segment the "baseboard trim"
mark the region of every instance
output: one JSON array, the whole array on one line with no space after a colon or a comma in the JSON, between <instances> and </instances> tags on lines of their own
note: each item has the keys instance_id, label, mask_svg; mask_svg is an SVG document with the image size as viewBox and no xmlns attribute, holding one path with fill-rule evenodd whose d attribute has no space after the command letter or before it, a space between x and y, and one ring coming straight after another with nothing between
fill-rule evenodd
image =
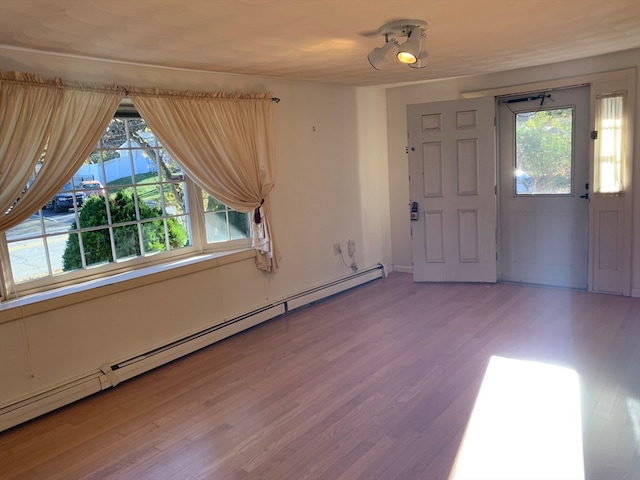
<instances>
[{"instance_id":1,"label":"baseboard trim","mask_svg":"<svg viewBox=\"0 0 640 480\"><path fill-rule=\"evenodd\" d=\"M99 372L95 372L80 379L68 383L13 404L0 409L0 432L54 410L101 391L109 386L105 376Z\"/></svg>"},{"instance_id":2,"label":"baseboard trim","mask_svg":"<svg viewBox=\"0 0 640 480\"><path fill-rule=\"evenodd\" d=\"M356 272L347 276L292 295L275 303L234 318L158 348L137 355L127 360L101 366L98 370L94 371L61 385L4 406L0 408L0 431L3 431L108 388L112 388L122 382L215 343L238 333L302 307L364 284L385 276L385 268L381 263L373 267Z\"/></svg>"},{"instance_id":3,"label":"baseboard trim","mask_svg":"<svg viewBox=\"0 0 640 480\"><path fill-rule=\"evenodd\" d=\"M413 272L413 268L414 267L410 266L392 265L392 272L408 273L412 274Z\"/></svg>"}]
</instances>

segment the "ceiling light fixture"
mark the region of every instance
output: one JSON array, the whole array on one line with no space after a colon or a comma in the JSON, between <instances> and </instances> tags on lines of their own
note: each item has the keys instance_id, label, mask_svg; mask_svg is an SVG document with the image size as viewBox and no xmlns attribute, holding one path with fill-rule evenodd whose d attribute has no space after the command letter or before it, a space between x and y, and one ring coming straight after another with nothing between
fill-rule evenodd
<instances>
[{"instance_id":1,"label":"ceiling light fixture","mask_svg":"<svg viewBox=\"0 0 640 480\"><path fill-rule=\"evenodd\" d=\"M383 47L376 48L368 54L368 59L370 63L375 69L380 70L389 62L389 57L398 52L400 46L396 39L392 38L393 39L388 40Z\"/></svg>"},{"instance_id":2,"label":"ceiling light fixture","mask_svg":"<svg viewBox=\"0 0 640 480\"><path fill-rule=\"evenodd\" d=\"M425 31L427 26L426 22L419 20L398 20L382 25L377 31L364 34L368 36L375 35L383 35L385 38L385 45L375 49L369 53L368 58L369 62L375 69L380 70L389 62L389 59L394 53L399 62L406 64L413 68L423 68L427 66L429 54L426 50L426 35ZM407 37L407 39L401 46L395 37Z\"/></svg>"}]
</instances>

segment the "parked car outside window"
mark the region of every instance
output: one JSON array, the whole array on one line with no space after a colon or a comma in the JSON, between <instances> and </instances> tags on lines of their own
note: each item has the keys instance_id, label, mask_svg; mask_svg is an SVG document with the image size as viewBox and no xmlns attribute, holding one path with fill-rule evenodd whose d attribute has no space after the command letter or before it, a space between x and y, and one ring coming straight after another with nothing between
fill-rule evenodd
<instances>
[{"instance_id":1,"label":"parked car outside window","mask_svg":"<svg viewBox=\"0 0 640 480\"><path fill-rule=\"evenodd\" d=\"M522 171L518 170L516 173L516 194L534 194L534 181L532 177L528 174Z\"/></svg>"},{"instance_id":2,"label":"parked car outside window","mask_svg":"<svg viewBox=\"0 0 640 480\"><path fill-rule=\"evenodd\" d=\"M97 196L95 195L104 196L105 194L105 190L103 186L99 181L95 180L90 180L86 181L81 181L81 189L85 191L85 196Z\"/></svg>"},{"instance_id":3,"label":"parked car outside window","mask_svg":"<svg viewBox=\"0 0 640 480\"><path fill-rule=\"evenodd\" d=\"M69 182L63 186L62 190L55 195L45 206L45 208L50 208L55 212L66 212L74 207L74 197L78 208L81 208L84 202L85 196L84 192L74 192L71 182Z\"/></svg>"}]
</instances>

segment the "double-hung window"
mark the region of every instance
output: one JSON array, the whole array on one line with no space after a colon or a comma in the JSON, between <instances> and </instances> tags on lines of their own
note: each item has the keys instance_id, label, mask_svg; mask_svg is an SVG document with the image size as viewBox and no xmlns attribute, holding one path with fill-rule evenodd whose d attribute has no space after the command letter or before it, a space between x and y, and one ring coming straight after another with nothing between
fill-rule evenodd
<instances>
[{"instance_id":1,"label":"double-hung window","mask_svg":"<svg viewBox=\"0 0 640 480\"><path fill-rule=\"evenodd\" d=\"M97 146L63 189L29 218L0 236L0 245L9 261L0 271L9 299L19 294L37 292L127 270L131 270L209 251L232 250L250 246L250 223L248 214L232 210L198 187L166 151L142 118L130 110L122 110L112 119Z\"/></svg>"}]
</instances>

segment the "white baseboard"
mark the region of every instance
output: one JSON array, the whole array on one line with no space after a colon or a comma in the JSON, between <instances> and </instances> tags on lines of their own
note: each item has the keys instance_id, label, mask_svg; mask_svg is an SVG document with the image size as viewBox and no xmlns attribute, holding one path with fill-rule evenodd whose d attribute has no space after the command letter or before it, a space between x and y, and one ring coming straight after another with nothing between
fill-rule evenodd
<instances>
[{"instance_id":1,"label":"white baseboard","mask_svg":"<svg viewBox=\"0 0 640 480\"><path fill-rule=\"evenodd\" d=\"M358 272L343 278L304 292L292 297L285 302L288 311L294 310L312 303L371 281L380 278L384 275L384 269L380 266Z\"/></svg>"},{"instance_id":2,"label":"white baseboard","mask_svg":"<svg viewBox=\"0 0 640 480\"><path fill-rule=\"evenodd\" d=\"M407 273L413 273L413 267L411 266L392 265L392 271L394 272Z\"/></svg>"},{"instance_id":3,"label":"white baseboard","mask_svg":"<svg viewBox=\"0 0 640 480\"><path fill-rule=\"evenodd\" d=\"M129 379L212 344L266 321L285 314L290 311L382 277L386 274L383 265L378 265L291 296L276 303L235 318L167 345L139 355L113 365L107 364L77 379L19 401L0 407L0 432L105 389L114 387L121 382Z\"/></svg>"},{"instance_id":4,"label":"white baseboard","mask_svg":"<svg viewBox=\"0 0 640 480\"><path fill-rule=\"evenodd\" d=\"M0 432L27 421L105 389L109 386L105 376L99 372L95 372L82 378L5 407L0 409Z\"/></svg>"},{"instance_id":5,"label":"white baseboard","mask_svg":"<svg viewBox=\"0 0 640 480\"><path fill-rule=\"evenodd\" d=\"M231 336L235 334L286 313L283 305L276 305L222 324L203 332L174 343L112 366L110 370L114 373L106 376L112 378L111 382L114 386L121 382L146 372Z\"/></svg>"},{"instance_id":6,"label":"white baseboard","mask_svg":"<svg viewBox=\"0 0 640 480\"><path fill-rule=\"evenodd\" d=\"M632 289L631 296L636 298L640 298L640 289Z\"/></svg>"}]
</instances>

